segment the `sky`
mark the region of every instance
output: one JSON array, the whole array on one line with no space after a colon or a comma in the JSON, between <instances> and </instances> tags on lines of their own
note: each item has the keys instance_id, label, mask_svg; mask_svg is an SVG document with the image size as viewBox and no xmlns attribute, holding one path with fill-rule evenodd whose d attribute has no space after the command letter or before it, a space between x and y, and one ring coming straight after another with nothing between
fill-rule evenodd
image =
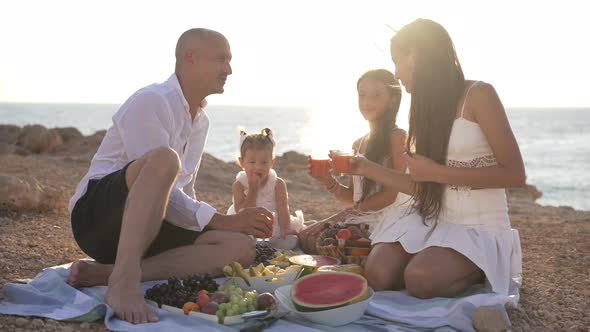
<instances>
[{"instance_id":1,"label":"sky","mask_svg":"<svg viewBox=\"0 0 590 332\"><path fill-rule=\"evenodd\" d=\"M364 71L376 68L394 69L387 44L394 32L387 26L398 28L419 17L432 19L442 24L451 35L467 78L493 83L506 107L590 107L587 83L590 76L590 49L587 41L590 25L582 1L348 1L117 1L3 1L0 5L0 102L25 102L120 103L142 86L165 80L173 71L175 46L178 36L191 27L205 27L222 32L229 40L233 55L233 75L229 77L224 94L210 97L208 102L223 105L276 105L323 108L333 113L344 107L356 106L356 81ZM402 105L407 104L409 97L405 97Z\"/></svg>"}]
</instances>

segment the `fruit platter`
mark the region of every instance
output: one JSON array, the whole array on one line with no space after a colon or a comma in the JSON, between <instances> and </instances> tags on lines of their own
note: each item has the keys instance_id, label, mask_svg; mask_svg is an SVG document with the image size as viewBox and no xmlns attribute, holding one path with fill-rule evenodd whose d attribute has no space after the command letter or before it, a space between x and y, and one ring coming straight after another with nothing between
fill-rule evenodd
<instances>
[{"instance_id":1,"label":"fruit platter","mask_svg":"<svg viewBox=\"0 0 590 332\"><path fill-rule=\"evenodd\" d=\"M155 285L146 291L145 298L147 303L173 313L195 317L226 325L231 325L244 323L252 319L277 319L290 312L317 323L333 326L343 325L360 318L366 309L373 292L368 286L363 274L363 267L357 264L341 264L340 260L334 257L315 255L301 255L291 251L278 251L264 243L257 243L256 259L252 265L244 267L238 262L232 262L223 268L224 278L215 278L209 275L195 275L184 278L171 277L166 282Z\"/></svg>"},{"instance_id":2,"label":"fruit platter","mask_svg":"<svg viewBox=\"0 0 590 332\"><path fill-rule=\"evenodd\" d=\"M230 283L218 285L212 277L207 275L203 276L196 275L181 280L174 277L168 279L166 283L157 284L146 291L145 298L148 304L155 306L173 313L188 315L227 325L239 324L245 322L241 315L255 311L271 311L276 310L276 301L273 295L269 293L259 293L255 291L244 291L239 287Z\"/></svg>"}]
</instances>

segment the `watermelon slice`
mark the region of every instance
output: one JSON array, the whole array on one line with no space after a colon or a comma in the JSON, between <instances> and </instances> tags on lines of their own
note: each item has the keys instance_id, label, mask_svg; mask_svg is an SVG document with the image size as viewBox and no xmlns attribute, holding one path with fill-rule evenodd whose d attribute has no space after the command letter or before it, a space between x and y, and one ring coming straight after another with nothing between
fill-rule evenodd
<instances>
[{"instance_id":1,"label":"watermelon slice","mask_svg":"<svg viewBox=\"0 0 590 332\"><path fill-rule=\"evenodd\" d=\"M368 288L367 281L364 277L354 273L344 272L324 272L308 275L298 280L292 285L291 292L291 298L297 310L305 312L327 310L344 306L365 300L368 294Z\"/></svg>"},{"instance_id":2,"label":"watermelon slice","mask_svg":"<svg viewBox=\"0 0 590 332\"><path fill-rule=\"evenodd\" d=\"M315 272L319 267L327 265L336 265L340 264L340 260L336 258L328 256L312 255L297 255L289 258L289 262L294 265L300 265L304 267L304 269L301 275L306 275Z\"/></svg>"}]
</instances>

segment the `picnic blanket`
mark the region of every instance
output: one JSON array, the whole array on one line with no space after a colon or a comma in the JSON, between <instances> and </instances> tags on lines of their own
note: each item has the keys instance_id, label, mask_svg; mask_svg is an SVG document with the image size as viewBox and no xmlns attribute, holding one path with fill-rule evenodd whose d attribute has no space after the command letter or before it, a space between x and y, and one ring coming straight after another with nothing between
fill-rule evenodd
<instances>
[{"instance_id":1,"label":"picnic blanket","mask_svg":"<svg viewBox=\"0 0 590 332\"><path fill-rule=\"evenodd\" d=\"M425 300L415 298L402 291L384 291L376 293L363 317L353 323L339 327L331 327L315 324L293 314L289 315L270 326L264 331L332 331L336 332L359 331L385 332L412 331L474 331L471 320L474 310L480 306L493 306L500 310L509 322L505 306L516 306L519 299L518 289L521 280L514 280L509 295L492 293L484 286L473 287L459 297L453 298L437 298ZM175 314L159 309L155 309L161 320L157 323L134 325L116 318L111 308L103 302L106 286L76 289L66 283L69 272L69 264L45 269L31 281L25 284L9 283L3 286L4 301L0 303L0 314L43 317L59 320L89 322L103 319L107 328L116 331L171 331L178 332L199 330L216 331L237 331L244 325L225 326L194 317ZM142 282L144 290L162 281ZM217 282L223 282L223 277Z\"/></svg>"}]
</instances>

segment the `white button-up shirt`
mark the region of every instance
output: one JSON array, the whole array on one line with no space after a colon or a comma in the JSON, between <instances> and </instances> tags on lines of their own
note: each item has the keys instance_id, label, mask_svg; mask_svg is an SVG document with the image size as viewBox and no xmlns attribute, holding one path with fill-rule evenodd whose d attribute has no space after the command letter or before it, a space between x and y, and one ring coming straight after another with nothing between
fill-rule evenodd
<instances>
[{"instance_id":1,"label":"white button-up shirt","mask_svg":"<svg viewBox=\"0 0 590 332\"><path fill-rule=\"evenodd\" d=\"M172 189L165 218L170 223L189 230L202 231L210 221L216 210L208 204L196 200L194 186L209 128L209 118L203 109L206 105L206 100L202 102L195 118L191 119L188 103L183 94L177 77L174 73L167 81L142 88L130 97L120 108L112 118L113 125L109 128L98 150L93 158L88 172L78 185L69 205L70 214L78 199L86 192L89 180L98 179L123 168L126 164L143 156L148 152L159 147L169 147L176 151L181 161L181 170Z\"/></svg>"}]
</instances>

